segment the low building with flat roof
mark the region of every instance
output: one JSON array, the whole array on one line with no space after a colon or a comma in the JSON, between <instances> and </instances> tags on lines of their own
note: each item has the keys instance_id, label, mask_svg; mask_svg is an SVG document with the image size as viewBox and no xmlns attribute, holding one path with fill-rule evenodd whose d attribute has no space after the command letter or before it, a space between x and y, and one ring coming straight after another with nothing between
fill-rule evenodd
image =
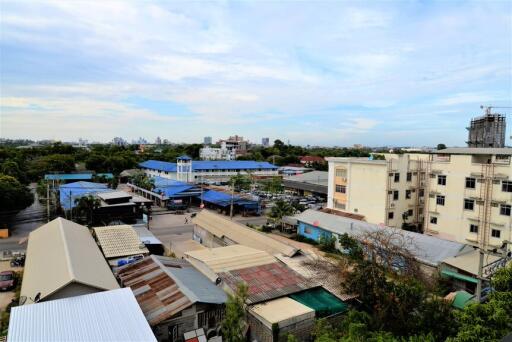
<instances>
[{"instance_id":1,"label":"low building with flat roof","mask_svg":"<svg viewBox=\"0 0 512 342\"><path fill-rule=\"evenodd\" d=\"M12 307L9 321L8 340L14 342L67 341L85 342L96 341L122 341L145 342L156 342L156 339L148 323L131 290L124 288L61 299L30 305Z\"/></svg>"},{"instance_id":2,"label":"low building with flat roof","mask_svg":"<svg viewBox=\"0 0 512 342\"><path fill-rule=\"evenodd\" d=\"M290 333L300 341L308 340L314 327L315 317L315 311L308 307L288 297L283 297L278 299L254 305L248 309L248 322L250 326L251 339L255 339L259 338L258 341L278 341L285 340Z\"/></svg>"}]
</instances>

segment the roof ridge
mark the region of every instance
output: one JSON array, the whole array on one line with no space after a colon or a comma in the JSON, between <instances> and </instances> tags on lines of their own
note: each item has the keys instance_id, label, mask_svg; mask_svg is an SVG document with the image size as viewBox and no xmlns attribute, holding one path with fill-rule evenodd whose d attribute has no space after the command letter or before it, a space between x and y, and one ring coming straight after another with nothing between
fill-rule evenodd
<instances>
[{"instance_id":1,"label":"roof ridge","mask_svg":"<svg viewBox=\"0 0 512 342\"><path fill-rule=\"evenodd\" d=\"M66 257L66 266L71 280L76 280L76 279L71 263L71 257L69 249L68 242L66 238L66 232L63 225L64 219L60 217L58 218L60 234L63 241L63 247Z\"/></svg>"}]
</instances>

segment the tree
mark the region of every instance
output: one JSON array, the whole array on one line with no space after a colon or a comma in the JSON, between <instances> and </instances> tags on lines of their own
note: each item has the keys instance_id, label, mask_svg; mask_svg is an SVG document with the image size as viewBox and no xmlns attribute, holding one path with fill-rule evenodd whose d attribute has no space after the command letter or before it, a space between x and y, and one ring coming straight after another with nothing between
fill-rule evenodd
<instances>
[{"instance_id":1,"label":"tree","mask_svg":"<svg viewBox=\"0 0 512 342\"><path fill-rule=\"evenodd\" d=\"M281 193L283 190L282 181L281 177L277 176L270 179L265 180L263 184L264 185L264 189L266 192L273 193Z\"/></svg>"},{"instance_id":2,"label":"tree","mask_svg":"<svg viewBox=\"0 0 512 342\"><path fill-rule=\"evenodd\" d=\"M500 340L512 331L512 262L507 266L499 270L491 279L491 285L496 292L491 293L489 301L483 304L477 303L466 306L462 311L456 313L457 320L460 325L458 333L452 341L460 342Z\"/></svg>"},{"instance_id":3,"label":"tree","mask_svg":"<svg viewBox=\"0 0 512 342\"><path fill-rule=\"evenodd\" d=\"M153 178L148 177L146 174L142 173L138 173L131 178L131 183L141 188L152 191L155 186L155 183Z\"/></svg>"},{"instance_id":4,"label":"tree","mask_svg":"<svg viewBox=\"0 0 512 342\"><path fill-rule=\"evenodd\" d=\"M437 150L443 150L447 148L445 144L441 143L437 145Z\"/></svg>"},{"instance_id":5,"label":"tree","mask_svg":"<svg viewBox=\"0 0 512 342\"><path fill-rule=\"evenodd\" d=\"M0 174L0 211L19 211L31 205L34 201L34 197L32 193L29 188L20 183L16 178L4 174Z\"/></svg>"},{"instance_id":6,"label":"tree","mask_svg":"<svg viewBox=\"0 0 512 342\"><path fill-rule=\"evenodd\" d=\"M268 213L268 217L274 224L278 224L282 227L283 223L282 221L283 217L292 215L295 213L295 209L288 202L281 200L277 200L274 204L274 205L271 209L269 215Z\"/></svg>"},{"instance_id":7,"label":"tree","mask_svg":"<svg viewBox=\"0 0 512 342\"><path fill-rule=\"evenodd\" d=\"M93 225L93 217L94 211L100 207L101 203L100 199L92 195L84 196L79 198L75 199L75 211L80 219L88 225Z\"/></svg>"},{"instance_id":8,"label":"tree","mask_svg":"<svg viewBox=\"0 0 512 342\"><path fill-rule=\"evenodd\" d=\"M233 187L235 191L239 192L243 190L249 190L252 182L249 176L238 173L239 174L230 177L230 182L229 182Z\"/></svg>"},{"instance_id":9,"label":"tree","mask_svg":"<svg viewBox=\"0 0 512 342\"><path fill-rule=\"evenodd\" d=\"M240 283L234 295L228 293L228 299L226 303L226 308L225 317L222 323L221 330L222 328L223 337L226 341L235 342L242 342L246 340L245 336L245 332L247 325L246 319L245 304L247 297L248 287L244 283Z\"/></svg>"}]
</instances>

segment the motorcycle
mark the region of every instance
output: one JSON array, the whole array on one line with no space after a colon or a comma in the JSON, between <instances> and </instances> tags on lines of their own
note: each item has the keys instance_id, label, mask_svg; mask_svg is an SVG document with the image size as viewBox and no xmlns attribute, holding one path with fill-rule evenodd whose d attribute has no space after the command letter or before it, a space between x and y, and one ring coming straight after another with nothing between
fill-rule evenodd
<instances>
[{"instance_id":1,"label":"motorcycle","mask_svg":"<svg viewBox=\"0 0 512 342\"><path fill-rule=\"evenodd\" d=\"M18 256L14 258L10 261L10 266L13 267L23 267L25 263L25 257L23 254L22 256Z\"/></svg>"}]
</instances>

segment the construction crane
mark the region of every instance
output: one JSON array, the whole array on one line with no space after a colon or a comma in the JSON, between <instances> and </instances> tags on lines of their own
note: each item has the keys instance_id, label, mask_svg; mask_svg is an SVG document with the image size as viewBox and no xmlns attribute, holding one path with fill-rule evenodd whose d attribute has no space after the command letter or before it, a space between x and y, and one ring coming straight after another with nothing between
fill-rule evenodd
<instances>
[{"instance_id":1,"label":"construction crane","mask_svg":"<svg viewBox=\"0 0 512 342\"><path fill-rule=\"evenodd\" d=\"M497 108L502 109L509 108L507 109L512 109L512 107L504 106L498 106L500 107L492 106L485 106L481 105L480 108L483 109L485 108L485 114L487 115L491 115L491 109L495 109Z\"/></svg>"}]
</instances>

